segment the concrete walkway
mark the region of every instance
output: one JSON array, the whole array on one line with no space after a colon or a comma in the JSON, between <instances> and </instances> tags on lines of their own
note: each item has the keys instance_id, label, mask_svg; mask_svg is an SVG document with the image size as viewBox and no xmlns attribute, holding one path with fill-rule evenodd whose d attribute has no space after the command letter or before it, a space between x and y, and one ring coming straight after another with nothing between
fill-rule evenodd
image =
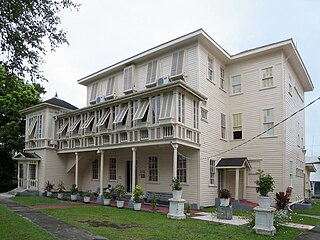
<instances>
[{"instance_id":1,"label":"concrete walkway","mask_svg":"<svg viewBox=\"0 0 320 240\"><path fill-rule=\"evenodd\" d=\"M7 198L0 197L0 204L6 207L12 211L35 224L39 226L54 236L58 239L65 240L107 240L103 237L96 236L88 232L73 226L69 224L55 218L51 216L47 215L29 207L24 206Z\"/></svg>"}]
</instances>

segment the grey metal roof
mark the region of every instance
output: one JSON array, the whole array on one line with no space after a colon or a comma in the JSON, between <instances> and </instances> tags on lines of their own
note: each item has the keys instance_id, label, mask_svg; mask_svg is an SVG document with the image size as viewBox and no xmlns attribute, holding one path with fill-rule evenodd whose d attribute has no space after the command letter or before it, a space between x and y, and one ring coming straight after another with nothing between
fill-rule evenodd
<instances>
[{"instance_id":1,"label":"grey metal roof","mask_svg":"<svg viewBox=\"0 0 320 240\"><path fill-rule=\"evenodd\" d=\"M20 152L14 156L13 159L29 159L40 160L41 158L38 154L34 153L22 152Z\"/></svg>"},{"instance_id":2,"label":"grey metal roof","mask_svg":"<svg viewBox=\"0 0 320 240\"><path fill-rule=\"evenodd\" d=\"M74 110L78 109L78 108L71 104L67 102L56 97L49 99L43 102L44 103L46 103L58 106L72 110Z\"/></svg>"},{"instance_id":3,"label":"grey metal roof","mask_svg":"<svg viewBox=\"0 0 320 240\"><path fill-rule=\"evenodd\" d=\"M217 165L215 166L218 168L225 168L223 167L232 168L239 168L244 167L244 164L247 163L250 168L250 165L248 161L247 157L242 157L240 158L221 158Z\"/></svg>"}]
</instances>

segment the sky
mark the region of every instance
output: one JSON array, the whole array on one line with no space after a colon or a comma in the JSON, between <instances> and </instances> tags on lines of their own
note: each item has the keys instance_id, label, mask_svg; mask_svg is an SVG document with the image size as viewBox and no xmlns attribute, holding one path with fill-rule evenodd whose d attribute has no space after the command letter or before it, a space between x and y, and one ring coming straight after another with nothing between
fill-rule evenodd
<instances>
[{"instance_id":1,"label":"sky","mask_svg":"<svg viewBox=\"0 0 320 240\"><path fill-rule=\"evenodd\" d=\"M86 91L85 87L76 83L79 79L127 58L153 47L201 28L205 31L230 54L234 54L246 50L286 39L292 38L296 44L299 52L314 84L314 91L306 93L305 105L320 96L320 32L320 1L316 0L199 0L120 0L114 1L92 0L72 0L81 4L79 11L64 10L61 14L62 27L67 33L68 40L70 44L62 46L54 52L47 53L45 59L46 63L42 67L45 77L50 81L42 82L47 92L44 96L44 100L54 97L55 93L58 92L58 97L78 107L84 107L86 103ZM306 143L307 155L315 155L320 156L320 100L306 109Z\"/></svg>"}]
</instances>

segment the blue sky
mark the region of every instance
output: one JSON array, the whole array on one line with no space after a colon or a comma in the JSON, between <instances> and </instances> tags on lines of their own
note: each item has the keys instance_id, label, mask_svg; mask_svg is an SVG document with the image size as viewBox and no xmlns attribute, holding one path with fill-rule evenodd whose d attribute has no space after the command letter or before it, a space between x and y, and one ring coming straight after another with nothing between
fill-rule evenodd
<instances>
[{"instance_id":1,"label":"blue sky","mask_svg":"<svg viewBox=\"0 0 320 240\"><path fill-rule=\"evenodd\" d=\"M200 28L204 29L209 35L231 54L252 48L290 38L293 39L313 81L314 91L306 94L306 104L320 96L320 45L320 1L314 0L226 0L222 1L212 0L139 0L133 1L127 0L107 1L89 0L91 1L78 0L81 4L80 11L65 11L62 15L62 27L68 32L69 46L62 46L56 52L47 54L46 62L43 66L45 76L49 79L49 83L43 83L48 93L43 97L47 99L53 97L56 91L59 97L79 107L85 106L85 88L77 84L77 80L103 68L155 46ZM307 155L320 155L320 100L306 110L306 141Z\"/></svg>"}]
</instances>

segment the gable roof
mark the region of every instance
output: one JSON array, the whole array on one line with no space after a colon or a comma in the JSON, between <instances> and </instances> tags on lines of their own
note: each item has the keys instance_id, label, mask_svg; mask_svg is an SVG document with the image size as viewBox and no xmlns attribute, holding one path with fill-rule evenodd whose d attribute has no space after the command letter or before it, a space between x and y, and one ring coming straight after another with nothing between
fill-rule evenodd
<instances>
[{"instance_id":1,"label":"gable roof","mask_svg":"<svg viewBox=\"0 0 320 240\"><path fill-rule=\"evenodd\" d=\"M36 160L40 161L41 159L41 157L35 153L21 152L18 153L11 159L16 160L33 160L37 161Z\"/></svg>"},{"instance_id":2,"label":"gable roof","mask_svg":"<svg viewBox=\"0 0 320 240\"><path fill-rule=\"evenodd\" d=\"M221 158L217 165L216 164L216 168L220 169L229 168L243 168L247 166L249 168L251 168L251 166L249 162L248 161L247 157L241 157L239 158Z\"/></svg>"}]
</instances>

